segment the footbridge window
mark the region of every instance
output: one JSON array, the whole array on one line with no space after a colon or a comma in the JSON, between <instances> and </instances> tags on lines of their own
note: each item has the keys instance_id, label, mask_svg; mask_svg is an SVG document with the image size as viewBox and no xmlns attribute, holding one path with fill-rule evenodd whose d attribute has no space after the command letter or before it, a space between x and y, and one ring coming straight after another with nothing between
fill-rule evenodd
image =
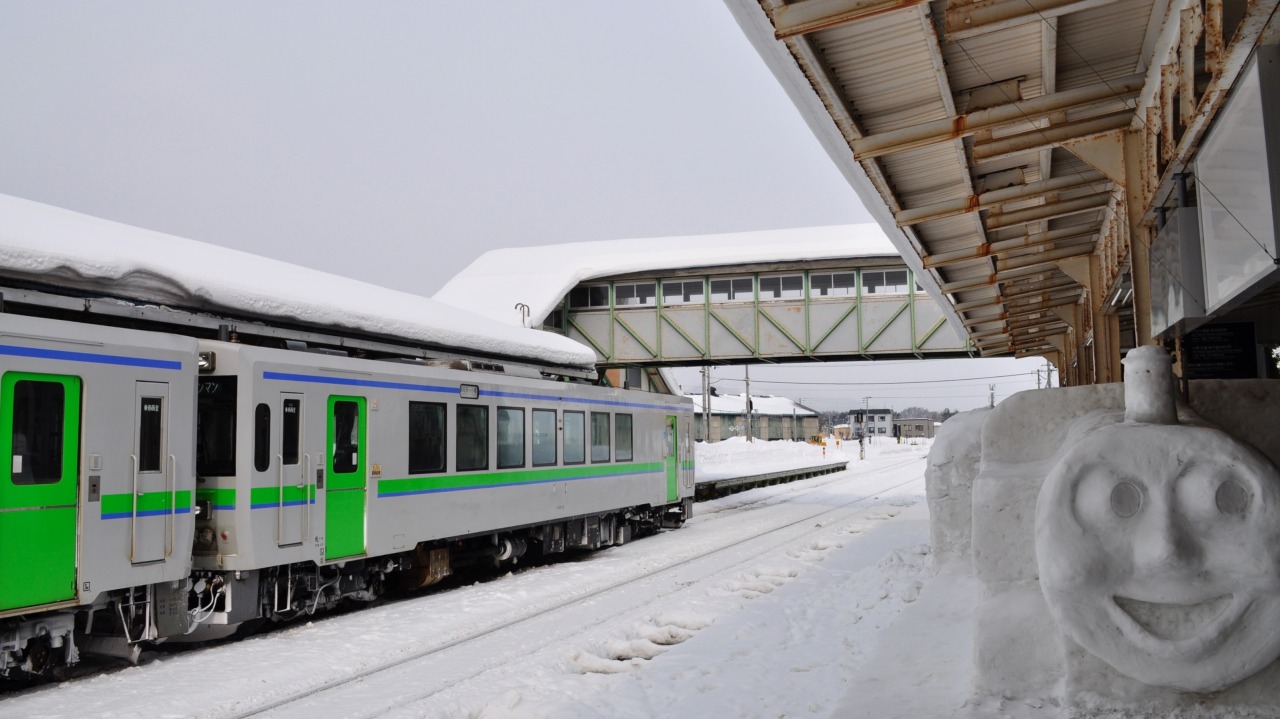
<instances>
[{"instance_id":1,"label":"footbridge window","mask_svg":"<svg viewBox=\"0 0 1280 719\"><path fill-rule=\"evenodd\" d=\"M839 272L835 273L810 273L810 297L852 296L857 294L857 283L856 272Z\"/></svg>"},{"instance_id":2,"label":"footbridge window","mask_svg":"<svg viewBox=\"0 0 1280 719\"><path fill-rule=\"evenodd\" d=\"M580 285L573 288L569 295L569 304L571 309L609 308L609 285L605 285Z\"/></svg>"},{"instance_id":3,"label":"footbridge window","mask_svg":"<svg viewBox=\"0 0 1280 719\"><path fill-rule=\"evenodd\" d=\"M705 288L704 281L700 279L694 280L667 280L662 283L662 293L664 305L692 303L703 303L705 297L704 292Z\"/></svg>"},{"instance_id":4,"label":"footbridge window","mask_svg":"<svg viewBox=\"0 0 1280 719\"><path fill-rule=\"evenodd\" d=\"M909 292L908 273L906 269L862 272L864 294L905 294Z\"/></svg>"},{"instance_id":5,"label":"footbridge window","mask_svg":"<svg viewBox=\"0 0 1280 719\"><path fill-rule=\"evenodd\" d=\"M621 284L614 284L615 306L654 306L656 302L656 282Z\"/></svg>"},{"instance_id":6,"label":"footbridge window","mask_svg":"<svg viewBox=\"0 0 1280 719\"><path fill-rule=\"evenodd\" d=\"M797 274L795 275L763 276L759 278L761 299L798 299L803 297L803 275Z\"/></svg>"},{"instance_id":7,"label":"footbridge window","mask_svg":"<svg viewBox=\"0 0 1280 719\"><path fill-rule=\"evenodd\" d=\"M750 301L754 299L753 286L753 279L749 277L739 277L737 278L711 279L711 301Z\"/></svg>"}]
</instances>

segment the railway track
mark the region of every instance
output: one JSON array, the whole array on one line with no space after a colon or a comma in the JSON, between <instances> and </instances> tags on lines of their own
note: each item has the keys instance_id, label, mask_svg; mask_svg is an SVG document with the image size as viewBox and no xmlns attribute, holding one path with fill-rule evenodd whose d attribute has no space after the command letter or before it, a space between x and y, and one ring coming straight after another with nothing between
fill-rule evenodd
<instances>
[{"instance_id":1,"label":"railway track","mask_svg":"<svg viewBox=\"0 0 1280 719\"><path fill-rule=\"evenodd\" d=\"M718 575L814 534L815 522L822 526L853 517L876 497L892 496L895 490L920 483L917 477L901 481L901 468L924 460L917 457L863 474L838 478L828 475L813 483L798 483L783 495L734 504L737 510L757 505L786 503L801 495L819 493L841 482L873 482L842 503L808 505L805 511L789 514L782 522L744 538L740 532L717 532L723 541L638 574L605 582L575 596L532 607L525 613L433 645L426 646L319 686L312 686L216 717L315 717L340 702L345 715L375 717L428 700L460 683L473 681L527 655L530 640L540 647L582 634L661 599L711 580L716 582ZM678 540L691 526L671 536ZM350 708L359 706L363 711L353 715Z\"/></svg>"}]
</instances>

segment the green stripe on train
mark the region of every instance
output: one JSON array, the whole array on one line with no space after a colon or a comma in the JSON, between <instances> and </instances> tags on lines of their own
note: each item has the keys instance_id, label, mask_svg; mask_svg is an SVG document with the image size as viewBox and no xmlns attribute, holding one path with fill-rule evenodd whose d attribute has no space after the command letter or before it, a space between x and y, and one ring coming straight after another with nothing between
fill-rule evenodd
<instances>
[{"instance_id":1,"label":"green stripe on train","mask_svg":"<svg viewBox=\"0 0 1280 719\"><path fill-rule=\"evenodd\" d=\"M176 498L176 507L178 511L189 511L192 506L192 494L190 490L180 490L175 493L166 491L156 492L146 492L136 497L136 508L134 503L135 495L131 493L113 494L103 495L101 501L101 513L102 517L113 516L132 515L135 511L140 514L170 513L175 509L172 503Z\"/></svg>"}]
</instances>

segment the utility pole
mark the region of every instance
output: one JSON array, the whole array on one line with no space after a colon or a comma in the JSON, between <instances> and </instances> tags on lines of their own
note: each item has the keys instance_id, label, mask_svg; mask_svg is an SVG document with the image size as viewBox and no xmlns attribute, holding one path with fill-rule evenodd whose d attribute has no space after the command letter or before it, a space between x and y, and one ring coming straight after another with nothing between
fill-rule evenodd
<instances>
[{"instance_id":1,"label":"utility pole","mask_svg":"<svg viewBox=\"0 0 1280 719\"><path fill-rule=\"evenodd\" d=\"M989 384L989 408L994 408L994 396L995 384Z\"/></svg>"},{"instance_id":2,"label":"utility pole","mask_svg":"<svg viewBox=\"0 0 1280 719\"><path fill-rule=\"evenodd\" d=\"M1052 376L1054 369L1053 365L1046 359L1046 364L1045 368L1046 374L1046 388L1049 388L1053 386L1052 380Z\"/></svg>"},{"instance_id":3,"label":"utility pole","mask_svg":"<svg viewBox=\"0 0 1280 719\"><path fill-rule=\"evenodd\" d=\"M1041 369L1037 368L1036 371L1036 388L1037 390L1041 389Z\"/></svg>"},{"instance_id":4,"label":"utility pole","mask_svg":"<svg viewBox=\"0 0 1280 719\"><path fill-rule=\"evenodd\" d=\"M704 441L708 443L712 442L711 435L711 418L710 395L710 372L708 366L703 366L701 371L702 377L702 391L703 401Z\"/></svg>"},{"instance_id":5,"label":"utility pole","mask_svg":"<svg viewBox=\"0 0 1280 719\"><path fill-rule=\"evenodd\" d=\"M746 398L745 406L746 418L746 436L748 442L753 442L752 413L753 410L750 391L749 366L744 365L745 396Z\"/></svg>"}]
</instances>

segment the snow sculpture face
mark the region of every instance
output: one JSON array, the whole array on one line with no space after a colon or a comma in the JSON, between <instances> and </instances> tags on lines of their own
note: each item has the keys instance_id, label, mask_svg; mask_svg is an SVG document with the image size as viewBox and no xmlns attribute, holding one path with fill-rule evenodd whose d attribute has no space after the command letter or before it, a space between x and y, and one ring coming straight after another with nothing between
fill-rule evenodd
<instances>
[{"instance_id":1,"label":"snow sculpture face","mask_svg":"<svg viewBox=\"0 0 1280 719\"><path fill-rule=\"evenodd\" d=\"M1218 430L1200 426L1131 424L1108 425L1087 435L1053 470L1044 483L1037 503L1036 546L1041 585L1052 614L1066 635L1117 670L1144 683L1195 692L1214 691L1250 676L1280 656L1280 476L1267 459Z\"/></svg>"}]
</instances>

